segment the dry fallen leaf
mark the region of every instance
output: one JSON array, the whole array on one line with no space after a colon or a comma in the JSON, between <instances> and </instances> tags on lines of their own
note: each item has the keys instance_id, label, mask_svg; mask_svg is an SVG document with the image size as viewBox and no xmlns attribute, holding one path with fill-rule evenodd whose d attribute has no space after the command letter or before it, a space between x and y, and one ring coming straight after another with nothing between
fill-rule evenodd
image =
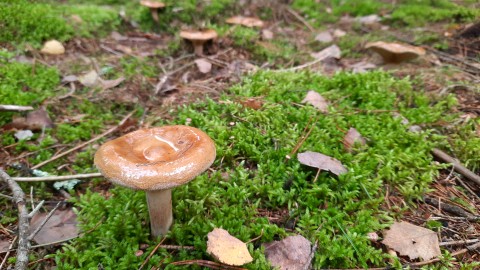
<instances>
[{"instance_id":1,"label":"dry fallen leaf","mask_svg":"<svg viewBox=\"0 0 480 270\"><path fill-rule=\"evenodd\" d=\"M244 107L250 108L256 110L257 110L261 109L263 105L263 101L257 98L249 98L245 100L240 102Z\"/></svg>"},{"instance_id":2,"label":"dry fallen leaf","mask_svg":"<svg viewBox=\"0 0 480 270\"><path fill-rule=\"evenodd\" d=\"M48 114L44 107L38 109L27 114L26 117L14 117L12 122L2 127L2 128L7 130L11 129L24 130L38 131L44 128L52 128L54 125Z\"/></svg>"},{"instance_id":3,"label":"dry fallen leaf","mask_svg":"<svg viewBox=\"0 0 480 270\"><path fill-rule=\"evenodd\" d=\"M302 103L310 104L321 112L326 113L328 112L328 104L327 102L318 92L310 90L311 91L308 91L306 96L302 101Z\"/></svg>"},{"instance_id":4,"label":"dry fallen leaf","mask_svg":"<svg viewBox=\"0 0 480 270\"><path fill-rule=\"evenodd\" d=\"M331 57L339 59L341 56L341 52L340 48L336 45L335 44L326 48L319 52L315 53L311 53L311 56L316 59L323 60L327 58Z\"/></svg>"},{"instance_id":5,"label":"dry fallen leaf","mask_svg":"<svg viewBox=\"0 0 480 270\"><path fill-rule=\"evenodd\" d=\"M315 36L315 40L320 42L323 43L328 43L333 41L333 37L331 33L328 31L324 31L322 32L321 32Z\"/></svg>"},{"instance_id":6,"label":"dry fallen leaf","mask_svg":"<svg viewBox=\"0 0 480 270\"><path fill-rule=\"evenodd\" d=\"M77 226L76 214L70 209L66 210L56 210L51 217L37 234L34 238L35 242L39 244L42 244L59 241L78 236L79 230ZM44 220L48 213L38 213L31 218L30 227L30 233L34 232L38 228Z\"/></svg>"},{"instance_id":7,"label":"dry fallen leaf","mask_svg":"<svg viewBox=\"0 0 480 270\"><path fill-rule=\"evenodd\" d=\"M329 156L317 152L308 151L300 153L296 156L301 164L320 169L320 170L329 171L337 176L344 173L347 173L348 171L342 164L340 161Z\"/></svg>"},{"instance_id":8,"label":"dry fallen leaf","mask_svg":"<svg viewBox=\"0 0 480 270\"><path fill-rule=\"evenodd\" d=\"M384 232L384 239L382 243L401 254L408 256L411 260L419 258L424 260L428 260L441 255L437 234L431 230L417 226L407 222L401 221L403 222L395 222L390 228L390 229Z\"/></svg>"},{"instance_id":9,"label":"dry fallen leaf","mask_svg":"<svg viewBox=\"0 0 480 270\"><path fill-rule=\"evenodd\" d=\"M204 58L199 58L194 61L196 65L200 72L205 74L210 72L212 68L212 64L207 60Z\"/></svg>"},{"instance_id":10,"label":"dry fallen leaf","mask_svg":"<svg viewBox=\"0 0 480 270\"><path fill-rule=\"evenodd\" d=\"M363 61L350 65L350 69L351 68L353 73L364 73L371 69L377 68L376 67L376 65L372 63Z\"/></svg>"},{"instance_id":11,"label":"dry fallen leaf","mask_svg":"<svg viewBox=\"0 0 480 270\"><path fill-rule=\"evenodd\" d=\"M294 236L289 236L284 239L280 241L275 241L268 243L264 244L265 248L265 255L266 257L273 267L278 267L283 270L297 270L310 269L308 264L311 251L311 244L309 240L300 235Z\"/></svg>"},{"instance_id":12,"label":"dry fallen leaf","mask_svg":"<svg viewBox=\"0 0 480 270\"><path fill-rule=\"evenodd\" d=\"M78 75L78 79L81 84L87 87L92 87L96 86L99 82L100 77L96 71L94 70L92 70L87 73L79 76Z\"/></svg>"},{"instance_id":13,"label":"dry fallen leaf","mask_svg":"<svg viewBox=\"0 0 480 270\"><path fill-rule=\"evenodd\" d=\"M103 89L104 90L105 90L116 87L117 86L122 83L126 79L123 77L119 77L119 78L112 80L105 80L101 79L99 80L101 85Z\"/></svg>"},{"instance_id":14,"label":"dry fallen leaf","mask_svg":"<svg viewBox=\"0 0 480 270\"><path fill-rule=\"evenodd\" d=\"M7 252L10 246L10 242L6 239L2 240L0 240L0 252Z\"/></svg>"},{"instance_id":15,"label":"dry fallen leaf","mask_svg":"<svg viewBox=\"0 0 480 270\"><path fill-rule=\"evenodd\" d=\"M352 151L353 146L357 143L357 144L362 145L362 146L366 144L366 141L358 131L354 128L350 128L345 135L342 142L345 148L348 152Z\"/></svg>"},{"instance_id":16,"label":"dry fallen leaf","mask_svg":"<svg viewBox=\"0 0 480 270\"><path fill-rule=\"evenodd\" d=\"M235 266L239 266L254 261L250 254L247 248L245 243L234 237L229 234L225 229L216 228L207 235L208 239L207 244L207 253L209 254L222 263Z\"/></svg>"}]
</instances>

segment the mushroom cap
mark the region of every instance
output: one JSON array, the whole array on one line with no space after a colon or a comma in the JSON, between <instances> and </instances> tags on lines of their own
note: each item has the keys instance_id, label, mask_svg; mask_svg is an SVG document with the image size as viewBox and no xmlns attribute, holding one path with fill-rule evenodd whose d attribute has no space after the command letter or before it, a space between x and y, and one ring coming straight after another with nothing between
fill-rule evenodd
<instances>
[{"instance_id":1,"label":"mushroom cap","mask_svg":"<svg viewBox=\"0 0 480 270\"><path fill-rule=\"evenodd\" d=\"M233 16L235 17L228 18L226 21L227 23L232 24L237 24L242 25L248 27L262 27L264 26L264 22L261 20L257 18L251 17L237 16Z\"/></svg>"},{"instance_id":2,"label":"mushroom cap","mask_svg":"<svg viewBox=\"0 0 480 270\"><path fill-rule=\"evenodd\" d=\"M195 41L204 41L212 39L214 39L218 36L216 31L212 29L208 29L206 30L201 31L189 30L182 30L180 33L180 37L181 37L188 40Z\"/></svg>"},{"instance_id":3,"label":"mushroom cap","mask_svg":"<svg viewBox=\"0 0 480 270\"><path fill-rule=\"evenodd\" d=\"M147 0L143 0L139 2L141 5L150 8L161 8L165 7L165 4L161 2L157 1Z\"/></svg>"},{"instance_id":4,"label":"mushroom cap","mask_svg":"<svg viewBox=\"0 0 480 270\"><path fill-rule=\"evenodd\" d=\"M46 42L45 42L41 50L39 51L45 54L56 55L60 55L65 53L65 48L62 44L62 43L56 40L50 40Z\"/></svg>"},{"instance_id":5,"label":"mushroom cap","mask_svg":"<svg viewBox=\"0 0 480 270\"><path fill-rule=\"evenodd\" d=\"M210 167L216 156L215 144L207 134L197 128L180 125L142 129L135 131L113 140L107 142L100 147L95 154L94 161L101 174L114 183L134 189L149 190L156 190L169 189L187 183Z\"/></svg>"},{"instance_id":6,"label":"mushroom cap","mask_svg":"<svg viewBox=\"0 0 480 270\"><path fill-rule=\"evenodd\" d=\"M425 55L425 51L423 48L409 45L405 44L395 43L390 43L379 41L377 42L373 42L366 44L365 48L370 49L376 52L381 55L383 59L387 62L398 62L411 60L423 55Z\"/></svg>"}]
</instances>

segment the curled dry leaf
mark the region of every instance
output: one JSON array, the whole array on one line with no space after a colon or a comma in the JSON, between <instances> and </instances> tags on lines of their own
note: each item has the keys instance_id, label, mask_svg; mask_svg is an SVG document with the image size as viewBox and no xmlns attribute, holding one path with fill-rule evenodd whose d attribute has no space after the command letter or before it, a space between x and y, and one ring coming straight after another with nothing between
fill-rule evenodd
<instances>
[{"instance_id":1,"label":"curled dry leaf","mask_svg":"<svg viewBox=\"0 0 480 270\"><path fill-rule=\"evenodd\" d=\"M308 264L311 251L311 244L309 240L300 235L294 236L289 236L284 239L280 241L275 241L268 243L264 244L265 248L265 255L268 260L274 267L278 267L283 270L297 270L310 269Z\"/></svg>"},{"instance_id":2,"label":"curled dry leaf","mask_svg":"<svg viewBox=\"0 0 480 270\"><path fill-rule=\"evenodd\" d=\"M401 254L408 256L411 260L419 258L424 260L428 260L441 255L437 234L431 230L417 226L407 222L401 221L403 222L395 222L390 228L390 229L384 232L384 239L382 243Z\"/></svg>"},{"instance_id":3,"label":"curled dry leaf","mask_svg":"<svg viewBox=\"0 0 480 270\"><path fill-rule=\"evenodd\" d=\"M300 153L296 156L301 164L320 169L320 170L329 171L337 176L344 173L347 173L348 171L342 164L341 162L336 159L326 155L317 152L308 151Z\"/></svg>"},{"instance_id":4,"label":"curled dry leaf","mask_svg":"<svg viewBox=\"0 0 480 270\"><path fill-rule=\"evenodd\" d=\"M238 266L248 263L252 262L254 260L249 253L245 243L234 237L229 234L225 229L216 228L207 235L208 239L207 244L207 253L209 254L222 263L229 265Z\"/></svg>"},{"instance_id":5,"label":"curled dry leaf","mask_svg":"<svg viewBox=\"0 0 480 270\"><path fill-rule=\"evenodd\" d=\"M117 86L122 83L126 79L123 77L119 77L119 78L112 80L105 80L101 79L100 81L101 87L102 85L103 90L105 90L116 87Z\"/></svg>"},{"instance_id":6,"label":"curled dry leaf","mask_svg":"<svg viewBox=\"0 0 480 270\"><path fill-rule=\"evenodd\" d=\"M328 58L331 57L338 59L341 57L341 51L339 47L336 45L334 44L326 48L319 52L315 53L311 53L311 56L316 59L323 60Z\"/></svg>"},{"instance_id":7,"label":"curled dry leaf","mask_svg":"<svg viewBox=\"0 0 480 270\"><path fill-rule=\"evenodd\" d=\"M36 243L41 244L49 243L59 241L78 236L79 230L77 226L76 214L70 209L66 210L56 210L50 218L36 235L34 239ZM36 213L31 220L30 229L30 233L34 232L37 228L37 227L41 225L48 213Z\"/></svg>"},{"instance_id":8,"label":"curled dry leaf","mask_svg":"<svg viewBox=\"0 0 480 270\"><path fill-rule=\"evenodd\" d=\"M348 152L351 152L353 147L356 143L360 145L365 145L366 143L366 141L358 131L354 128L350 128L345 135L342 142L345 148Z\"/></svg>"},{"instance_id":9,"label":"curled dry leaf","mask_svg":"<svg viewBox=\"0 0 480 270\"><path fill-rule=\"evenodd\" d=\"M94 70L92 70L87 73L79 76L78 75L78 79L81 84L87 87L92 87L96 86L99 82L100 77L96 71Z\"/></svg>"},{"instance_id":10,"label":"curled dry leaf","mask_svg":"<svg viewBox=\"0 0 480 270\"><path fill-rule=\"evenodd\" d=\"M205 74L210 72L212 68L212 65L207 59L203 58L199 58L194 61L196 65L200 72Z\"/></svg>"},{"instance_id":11,"label":"curled dry leaf","mask_svg":"<svg viewBox=\"0 0 480 270\"><path fill-rule=\"evenodd\" d=\"M306 97L302 100L302 104L303 103L309 104L313 106L321 112L326 113L328 112L328 104L327 102L318 92L310 90L309 92L308 90Z\"/></svg>"}]
</instances>

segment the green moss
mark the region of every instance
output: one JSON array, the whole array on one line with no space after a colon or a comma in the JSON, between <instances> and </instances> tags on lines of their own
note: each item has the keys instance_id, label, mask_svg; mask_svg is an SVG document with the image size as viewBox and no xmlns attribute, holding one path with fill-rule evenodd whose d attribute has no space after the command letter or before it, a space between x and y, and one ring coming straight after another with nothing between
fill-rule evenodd
<instances>
[{"instance_id":1,"label":"green moss","mask_svg":"<svg viewBox=\"0 0 480 270\"><path fill-rule=\"evenodd\" d=\"M0 32L0 42L9 43L20 43L29 42L38 47L44 41L50 39L56 39L62 41L69 39L74 33L73 28L67 24L65 20L52 11L53 7L48 4L33 3L26 0L8 0L0 3L0 25L2 29Z\"/></svg>"},{"instance_id":2,"label":"green moss","mask_svg":"<svg viewBox=\"0 0 480 270\"><path fill-rule=\"evenodd\" d=\"M419 25L423 25L428 22L448 21L453 22L461 22L474 20L476 17L480 16L480 11L477 9L461 6L447 0L410 0L405 2L394 9L391 15L391 20L413 26Z\"/></svg>"},{"instance_id":3,"label":"green moss","mask_svg":"<svg viewBox=\"0 0 480 270\"><path fill-rule=\"evenodd\" d=\"M385 73L377 72L355 75L342 73L329 78L309 73L287 73L259 72L245 79L242 84L232 87L229 95L225 95L220 103L209 100L181 108L174 121L160 124L185 123L187 118L191 118L191 124L207 132L215 141L217 148L217 159L213 166L215 172L201 175L188 184L174 190L173 197L175 222L164 243L195 246L195 251L168 252L160 248L148 264L166 269L173 269L171 262L192 259L210 259L205 251L206 234L216 227L222 227L243 241L262 236L248 247L255 259L253 263L244 266L250 269L270 269L259 244L286 237L285 225L288 219L297 221L295 231L320 244L314 259L314 268L335 267L348 268L386 265L386 254L371 245L366 236L368 232L382 230L394 218L379 208L383 201L385 184L390 186L390 191L403 194L409 200L421 197L428 189L428 185L435 177L439 168L432 160L430 149L446 142L443 137L436 135L427 127L442 118L454 104L450 99L433 101L421 93L412 90L409 80L398 80ZM155 243L149 237L147 210L143 193L118 187L111 190L112 196L107 199L98 194L89 192L78 199L79 215L83 230L90 232L65 247L54 256L61 269L72 269L96 267L100 261L105 268L114 267L121 269L137 267L143 262ZM316 171L298 163L294 155L290 160L284 159L298 143L306 127L313 129L310 135L298 151L316 151L337 158L349 169L349 173L335 177L323 171L314 182ZM341 142L345 130L354 127L369 140L368 145L355 153L345 151ZM322 114L310 106L298 106L308 90L315 90L332 102L329 114ZM260 208L275 211L286 209L289 214L277 226L258 213ZM422 132L412 133L389 111L397 111L409 119L411 123L422 124L426 127ZM248 97L261 97L265 105L259 110L246 108L236 101ZM144 254L138 257L133 255L141 243L151 244ZM106 217L99 225L97 217Z\"/></svg>"},{"instance_id":4,"label":"green moss","mask_svg":"<svg viewBox=\"0 0 480 270\"><path fill-rule=\"evenodd\" d=\"M33 65L14 62L0 61L0 104L7 104L31 106L37 106L43 102L46 99L55 95L54 89L58 84L60 80L58 70L54 68L49 68L39 64L37 64L34 70L32 66ZM2 113L0 116L0 126L11 121L12 113Z\"/></svg>"}]
</instances>

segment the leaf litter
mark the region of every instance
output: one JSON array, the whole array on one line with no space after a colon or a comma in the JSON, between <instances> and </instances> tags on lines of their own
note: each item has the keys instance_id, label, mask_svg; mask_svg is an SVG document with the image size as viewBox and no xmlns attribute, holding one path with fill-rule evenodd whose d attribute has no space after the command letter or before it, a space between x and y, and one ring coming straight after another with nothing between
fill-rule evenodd
<instances>
[{"instance_id":1,"label":"leaf litter","mask_svg":"<svg viewBox=\"0 0 480 270\"><path fill-rule=\"evenodd\" d=\"M296 235L294 236L289 236L284 239L280 241L275 241L268 243L264 243L266 257L273 267L277 267L282 270L298 270L309 269L311 249L311 244L309 240L300 235Z\"/></svg>"},{"instance_id":2,"label":"leaf litter","mask_svg":"<svg viewBox=\"0 0 480 270\"><path fill-rule=\"evenodd\" d=\"M248 250L245 243L236 238L229 234L229 232L220 228L216 228L207 234L208 239L207 244L207 253L222 263L229 265L235 266L239 266L254 261Z\"/></svg>"},{"instance_id":3,"label":"leaf litter","mask_svg":"<svg viewBox=\"0 0 480 270\"><path fill-rule=\"evenodd\" d=\"M413 260L419 258L423 260L429 260L441 255L437 233L431 230L417 226L407 222L404 221L400 222L394 222L390 229L384 232L384 239L382 243L398 252L403 256L407 256Z\"/></svg>"},{"instance_id":4,"label":"leaf litter","mask_svg":"<svg viewBox=\"0 0 480 270\"><path fill-rule=\"evenodd\" d=\"M338 160L329 156L317 152L308 151L300 153L296 156L301 164L316 168L324 171L328 171L338 176L338 175L343 174L348 172L347 168Z\"/></svg>"},{"instance_id":5,"label":"leaf litter","mask_svg":"<svg viewBox=\"0 0 480 270\"><path fill-rule=\"evenodd\" d=\"M79 229L77 225L77 217L72 209L68 209L64 210L56 210L47 222L43 226L38 233L34 236L34 241L39 244L43 244L66 240L75 237L79 235ZM32 218L30 222L30 233L34 232L44 221L48 213L36 213Z\"/></svg>"}]
</instances>

